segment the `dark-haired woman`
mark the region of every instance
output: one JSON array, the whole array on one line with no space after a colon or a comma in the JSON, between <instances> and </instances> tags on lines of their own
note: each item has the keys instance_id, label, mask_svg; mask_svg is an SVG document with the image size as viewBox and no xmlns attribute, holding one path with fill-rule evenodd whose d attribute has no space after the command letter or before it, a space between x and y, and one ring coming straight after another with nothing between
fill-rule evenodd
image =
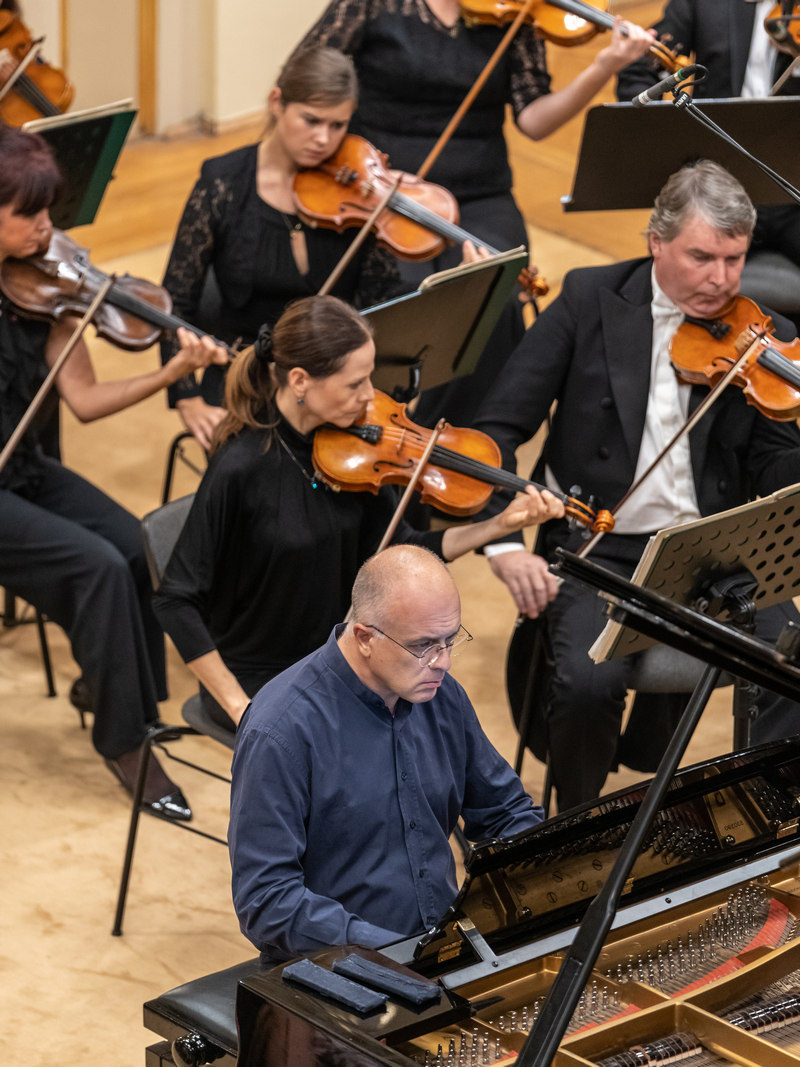
<instances>
[{"instance_id":1,"label":"dark-haired woman","mask_svg":"<svg viewBox=\"0 0 800 1067\"><path fill-rule=\"evenodd\" d=\"M217 432L217 445L155 600L157 617L201 682L209 710L225 726L238 721L251 696L269 679L323 643L347 611L352 583L359 566L375 551L393 513L398 493L390 487L371 493L331 492L314 470L312 459L313 432L325 422L344 428L356 421L373 394L370 378L374 364L374 344L366 322L350 307L334 297L307 297L295 303L280 317L269 342L264 334L254 348L238 357L227 376L225 417ZM449 560L523 526L564 511L554 497L529 490L494 520L422 534L401 523L394 541L424 544Z\"/></svg>"},{"instance_id":2,"label":"dark-haired woman","mask_svg":"<svg viewBox=\"0 0 800 1067\"><path fill-rule=\"evenodd\" d=\"M65 629L84 678L94 712L93 744L128 790L134 786L146 725L157 718L157 701L166 698L163 637L151 609L149 580L137 519L92 485L43 452L35 429L28 429L0 475L0 585L24 598ZM61 180L47 144L37 135L0 127L0 259L29 256L48 247L52 230L48 211ZM124 380L97 382L86 346L81 341L56 378L59 394L80 421L91 421L135 404L213 358L227 358L207 339L201 342L182 330L178 352L165 367ZM5 444L22 417L42 379L74 329L74 322L44 323L24 318L4 297L0 301L0 447ZM151 809L170 818L189 818L191 813L181 792L156 763L148 778L145 799Z\"/></svg>"}]
</instances>

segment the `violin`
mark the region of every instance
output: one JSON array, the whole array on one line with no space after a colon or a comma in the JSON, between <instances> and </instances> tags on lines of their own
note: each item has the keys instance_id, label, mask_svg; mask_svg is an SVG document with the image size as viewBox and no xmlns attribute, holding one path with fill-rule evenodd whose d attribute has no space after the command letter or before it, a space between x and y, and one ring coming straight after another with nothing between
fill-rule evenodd
<instances>
[{"instance_id":1,"label":"violin","mask_svg":"<svg viewBox=\"0 0 800 1067\"><path fill-rule=\"evenodd\" d=\"M400 175L400 184L387 203L390 210L382 213L376 222L376 237L379 243L401 259L423 261L439 255L448 241L459 243L470 241L494 254L496 250L458 226L459 211L455 197L444 187L425 181L413 175L388 169L387 157L359 135L348 134L335 154L318 166L299 171L294 180L294 195L297 212L307 223L343 231L346 227L362 225L382 198Z\"/></svg>"},{"instance_id":2,"label":"violin","mask_svg":"<svg viewBox=\"0 0 800 1067\"><path fill-rule=\"evenodd\" d=\"M22 259L9 257L0 264L0 288L5 296L31 317L56 322L66 315L83 315L109 276L91 264L87 251L61 230L54 229L47 251ZM167 290L149 281L126 274L115 279L108 293L96 312L93 322L98 334L121 348L133 351L144 350L156 342L162 330L183 327L199 337L205 336L205 332L171 314L172 302ZM218 341L220 347L229 347Z\"/></svg>"},{"instance_id":3,"label":"violin","mask_svg":"<svg viewBox=\"0 0 800 1067\"><path fill-rule=\"evenodd\" d=\"M412 422L406 414L406 405L398 403L384 393L377 391L360 419L352 426L344 429L331 426L320 427L315 434L312 456L315 469L334 490L377 492L383 484L403 485L409 481L433 431ZM485 506L495 487L523 492L529 485L541 491L544 487L503 470L499 448L492 438L477 430L446 426L440 432L419 482L422 500L449 514L462 517L475 514ZM570 520L594 532L611 530L615 521L606 510L595 512L583 502L566 494L552 493L563 501Z\"/></svg>"},{"instance_id":4,"label":"violin","mask_svg":"<svg viewBox=\"0 0 800 1067\"><path fill-rule=\"evenodd\" d=\"M764 28L770 38L771 42L777 49L794 57L800 56L800 3L794 3L789 0L783 0L775 4L764 20Z\"/></svg>"},{"instance_id":5,"label":"violin","mask_svg":"<svg viewBox=\"0 0 800 1067\"><path fill-rule=\"evenodd\" d=\"M712 386L730 371L737 359L750 349L746 361L731 381L743 390L746 400L769 419L787 421L800 417L800 339L782 343L774 337L772 319L748 298L738 295L712 320L685 320L678 329L671 343L670 356L679 378L686 382Z\"/></svg>"},{"instance_id":6,"label":"violin","mask_svg":"<svg viewBox=\"0 0 800 1067\"><path fill-rule=\"evenodd\" d=\"M40 42L33 39L30 32L20 19L9 11L0 11L0 69L6 68L3 75L13 83L5 93L0 86L0 117L7 125L20 126L29 121L62 113L68 109L74 96L74 88L61 70L45 62L32 54ZM24 63L23 71L15 78L14 72Z\"/></svg>"},{"instance_id":7,"label":"violin","mask_svg":"<svg viewBox=\"0 0 800 1067\"><path fill-rule=\"evenodd\" d=\"M613 29L616 20L607 11L607 0L598 0L593 5L582 0L536 0L525 20L533 24L537 35L558 45L571 46L585 43L603 29ZM524 0L459 0L465 23L501 25L514 19L522 8ZM690 64L689 58L675 52L659 41L654 41L649 50L651 54L662 67L670 73L676 73ZM627 34L624 25L621 32Z\"/></svg>"}]
</instances>

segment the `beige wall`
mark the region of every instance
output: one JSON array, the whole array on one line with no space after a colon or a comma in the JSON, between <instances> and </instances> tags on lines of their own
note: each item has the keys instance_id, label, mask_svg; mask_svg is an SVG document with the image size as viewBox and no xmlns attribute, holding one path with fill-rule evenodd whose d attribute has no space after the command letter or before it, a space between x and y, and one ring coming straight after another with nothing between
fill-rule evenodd
<instances>
[{"instance_id":1,"label":"beige wall","mask_svg":"<svg viewBox=\"0 0 800 1067\"><path fill-rule=\"evenodd\" d=\"M22 5L23 11L23 21L35 39L43 35L46 39L42 47L42 55L46 61L56 66L61 66L60 15L60 0L24 0Z\"/></svg>"},{"instance_id":2,"label":"beige wall","mask_svg":"<svg viewBox=\"0 0 800 1067\"><path fill-rule=\"evenodd\" d=\"M202 117L213 127L226 127L258 113L284 59L326 5L325 0L173 0L158 0L156 69L157 73L156 132L172 132ZM67 0L67 71L76 88L74 108L92 107L127 97L137 100L139 73L138 38L138 0ZM60 62L60 0L25 0L25 20L34 33L48 35L44 53L54 63Z\"/></svg>"},{"instance_id":3,"label":"beige wall","mask_svg":"<svg viewBox=\"0 0 800 1067\"><path fill-rule=\"evenodd\" d=\"M157 130L164 131L201 115L213 127L223 127L252 116L263 108L266 95L283 61L305 31L324 8L326 0L295 0L288 4L273 0L162 0L159 6Z\"/></svg>"},{"instance_id":4,"label":"beige wall","mask_svg":"<svg viewBox=\"0 0 800 1067\"><path fill-rule=\"evenodd\" d=\"M67 24L67 52L69 63L67 72L76 89L73 110L100 105L129 97L136 99L138 91L138 12L136 0L69 0ZM24 0L27 19L29 2Z\"/></svg>"}]
</instances>

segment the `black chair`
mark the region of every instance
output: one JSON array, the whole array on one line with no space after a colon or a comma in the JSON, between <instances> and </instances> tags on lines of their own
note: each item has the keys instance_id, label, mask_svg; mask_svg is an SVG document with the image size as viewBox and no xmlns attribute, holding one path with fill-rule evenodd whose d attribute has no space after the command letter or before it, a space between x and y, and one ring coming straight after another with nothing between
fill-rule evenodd
<instances>
[{"instance_id":1,"label":"black chair","mask_svg":"<svg viewBox=\"0 0 800 1067\"><path fill-rule=\"evenodd\" d=\"M516 772L520 774L526 749L530 749L546 768L541 805L547 818L550 813L553 785L549 756L549 741L547 733L547 702L554 665L547 627L547 611L536 619L524 619L517 625L509 645L506 667L506 681L509 700L519 733L519 740L514 766ZM665 645L655 645L640 654L632 673L628 689L644 696L691 693L707 665L696 658ZM717 687L734 684L733 716L734 720L733 746L736 751L749 745L749 725L756 712L755 703L757 687L723 673Z\"/></svg>"},{"instance_id":2,"label":"black chair","mask_svg":"<svg viewBox=\"0 0 800 1067\"><path fill-rule=\"evenodd\" d=\"M238 1058L238 1035L236 1021L236 995L239 982L264 969L259 959L255 958L181 985L144 1004L143 1013L145 1027L166 1040L146 1049L146 1067L166 1067L212 1063L217 1067L233 1067Z\"/></svg>"},{"instance_id":3,"label":"black chair","mask_svg":"<svg viewBox=\"0 0 800 1067\"><path fill-rule=\"evenodd\" d=\"M5 628L12 628L32 622L36 623L41 655L45 676L47 696L51 698L57 695L56 691L47 635L45 626L46 618L38 609L32 609L34 617L29 617L28 613L18 611L18 599L12 591L4 589L4 608L2 616L2 623ZM84 715L80 712L81 726L85 729Z\"/></svg>"},{"instance_id":4,"label":"black chair","mask_svg":"<svg viewBox=\"0 0 800 1067\"><path fill-rule=\"evenodd\" d=\"M757 250L748 257L742 272L740 289L741 293L758 303L769 307L793 320L800 330L800 267L777 251Z\"/></svg>"},{"instance_id":5,"label":"black chair","mask_svg":"<svg viewBox=\"0 0 800 1067\"><path fill-rule=\"evenodd\" d=\"M193 761L178 757L169 749L168 745L186 735L202 735L210 737L232 750L234 746L235 734L216 723L207 713L198 693L184 703L180 712L187 725L175 726L158 723L148 731L143 745L138 777L132 803L131 817L112 933L115 937L121 934L139 819L144 808L143 797L149 760L153 748L157 748L160 754L172 761L229 784L231 779ZM145 549L154 589L160 585L165 569L187 517L193 500L193 494L173 501L146 515L142 521ZM227 846L227 840L181 822L176 822L163 816L155 816L175 827Z\"/></svg>"}]
</instances>

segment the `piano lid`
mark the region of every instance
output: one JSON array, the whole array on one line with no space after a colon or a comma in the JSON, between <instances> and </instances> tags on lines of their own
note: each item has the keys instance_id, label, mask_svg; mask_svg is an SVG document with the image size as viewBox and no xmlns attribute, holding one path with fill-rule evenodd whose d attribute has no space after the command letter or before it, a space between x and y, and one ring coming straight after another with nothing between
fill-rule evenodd
<instances>
[{"instance_id":1,"label":"piano lid","mask_svg":"<svg viewBox=\"0 0 800 1067\"><path fill-rule=\"evenodd\" d=\"M471 849L465 861L466 878L455 901L439 925L419 941L414 952L414 967L424 974L440 974L493 953L497 955L578 922L607 877L644 794L643 785L605 796L568 812L514 838L482 842ZM624 906L663 893L772 852L783 851L795 841L800 842L800 737L713 759L679 771L673 779L662 808L638 856L619 905Z\"/></svg>"}]
</instances>

